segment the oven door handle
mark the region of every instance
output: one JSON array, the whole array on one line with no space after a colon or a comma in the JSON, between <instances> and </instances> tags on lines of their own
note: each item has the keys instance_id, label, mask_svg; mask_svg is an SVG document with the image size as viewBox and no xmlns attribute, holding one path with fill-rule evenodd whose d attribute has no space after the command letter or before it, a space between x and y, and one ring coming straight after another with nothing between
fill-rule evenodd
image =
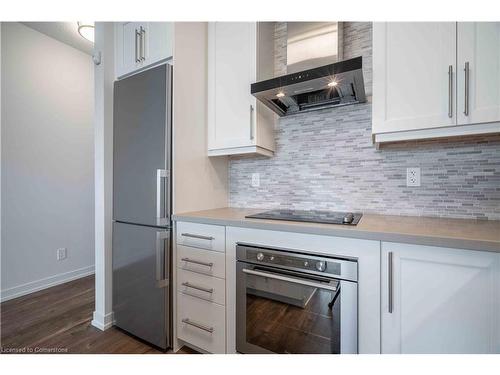
<instances>
[{"instance_id":1,"label":"oven door handle","mask_svg":"<svg viewBox=\"0 0 500 375\"><path fill-rule=\"evenodd\" d=\"M257 271L249 269L243 269L242 271L247 274L268 278L273 279L284 281L306 286L314 287L327 290L334 291L338 291L339 282L336 280L331 280L336 282L334 285L328 285L300 279L293 278L285 276L267 272Z\"/></svg>"}]
</instances>

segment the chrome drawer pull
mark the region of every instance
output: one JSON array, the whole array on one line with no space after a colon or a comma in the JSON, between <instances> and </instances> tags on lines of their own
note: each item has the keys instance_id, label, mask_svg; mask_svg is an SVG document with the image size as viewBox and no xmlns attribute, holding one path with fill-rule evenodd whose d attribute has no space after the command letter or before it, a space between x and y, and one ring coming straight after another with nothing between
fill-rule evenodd
<instances>
[{"instance_id":1,"label":"chrome drawer pull","mask_svg":"<svg viewBox=\"0 0 500 375\"><path fill-rule=\"evenodd\" d=\"M184 323L195 327L210 333L212 333L214 332L214 328L212 327L208 327L198 323L194 322L187 318L182 319L183 324Z\"/></svg>"},{"instance_id":2,"label":"chrome drawer pull","mask_svg":"<svg viewBox=\"0 0 500 375\"><path fill-rule=\"evenodd\" d=\"M190 288L202 291L208 293L213 293L214 291L214 289L212 288L206 288L199 286L191 284L188 282L183 282L182 285L188 288Z\"/></svg>"},{"instance_id":3,"label":"chrome drawer pull","mask_svg":"<svg viewBox=\"0 0 500 375\"><path fill-rule=\"evenodd\" d=\"M201 265L208 267L212 267L213 265L213 263L211 262L205 262L194 260L187 258L182 258L181 260L185 262Z\"/></svg>"},{"instance_id":4,"label":"chrome drawer pull","mask_svg":"<svg viewBox=\"0 0 500 375\"><path fill-rule=\"evenodd\" d=\"M215 239L214 237L208 236L199 235L195 234L187 233L182 233L181 236L193 238L199 239L208 240L210 241Z\"/></svg>"}]
</instances>

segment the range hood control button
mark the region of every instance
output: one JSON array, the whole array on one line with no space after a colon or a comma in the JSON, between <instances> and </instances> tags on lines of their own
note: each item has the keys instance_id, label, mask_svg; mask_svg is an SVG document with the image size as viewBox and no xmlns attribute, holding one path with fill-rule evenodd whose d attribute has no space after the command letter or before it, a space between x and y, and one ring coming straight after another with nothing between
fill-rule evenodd
<instances>
[{"instance_id":1,"label":"range hood control button","mask_svg":"<svg viewBox=\"0 0 500 375\"><path fill-rule=\"evenodd\" d=\"M258 261L262 261L264 258L264 254L262 253L258 253L256 256L256 257Z\"/></svg>"}]
</instances>

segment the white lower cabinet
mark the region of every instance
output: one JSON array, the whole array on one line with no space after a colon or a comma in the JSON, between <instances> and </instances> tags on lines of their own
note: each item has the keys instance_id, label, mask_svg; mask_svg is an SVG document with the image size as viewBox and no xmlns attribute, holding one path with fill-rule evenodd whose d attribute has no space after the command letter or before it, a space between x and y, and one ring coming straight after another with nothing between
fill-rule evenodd
<instances>
[{"instance_id":1,"label":"white lower cabinet","mask_svg":"<svg viewBox=\"0 0 500 375\"><path fill-rule=\"evenodd\" d=\"M236 314L235 288L236 282L235 251L237 242L266 244L266 246L288 248L320 254L329 248L336 254L358 259L359 286L358 339L360 353L399 353L403 354L424 353L434 354L449 353L500 353L500 253L353 239L234 227L221 227L214 225L180 223L176 224L176 316L175 321L176 337L180 342L209 353L236 353ZM180 234L190 233L213 238L217 246L194 242L197 247L185 246L187 237Z\"/></svg>"},{"instance_id":2,"label":"white lower cabinet","mask_svg":"<svg viewBox=\"0 0 500 375\"><path fill-rule=\"evenodd\" d=\"M177 244L177 266L179 270L185 270L219 278L224 279L225 275L225 254L213 251L203 250Z\"/></svg>"},{"instance_id":3,"label":"white lower cabinet","mask_svg":"<svg viewBox=\"0 0 500 375\"><path fill-rule=\"evenodd\" d=\"M225 307L178 291L177 300L177 337L187 343L211 353L221 354L225 353Z\"/></svg>"},{"instance_id":4,"label":"white lower cabinet","mask_svg":"<svg viewBox=\"0 0 500 375\"><path fill-rule=\"evenodd\" d=\"M177 222L176 227L176 274L175 283L176 291L176 338L186 344L206 352L221 354L226 353L226 295L225 266L226 262L225 245L225 226L201 224L185 222Z\"/></svg>"},{"instance_id":5,"label":"white lower cabinet","mask_svg":"<svg viewBox=\"0 0 500 375\"><path fill-rule=\"evenodd\" d=\"M225 252L225 227L223 226L184 222L179 222L177 225L177 231L176 240L178 244L201 249L212 250L220 252Z\"/></svg>"},{"instance_id":6,"label":"white lower cabinet","mask_svg":"<svg viewBox=\"0 0 500 375\"><path fill-rule=\"evenodd\" d=\"M500 353L500 253L494 253L382 242L381 285L382 353Z\"/></svg>"},{"instance_id":7,"label":"white lower cabinet","mask_svg":"<svg viewBox=\"0 0 500 375\"><path fill-rule=\"evenodd\" d=\"M221 305L225 305L225 280L220 278L212 277L194 272L182 270L178 271L177 281L178 280L177 290L182 293L196 297L210 302L214 302Z\"/></svg>"}]
</instances>

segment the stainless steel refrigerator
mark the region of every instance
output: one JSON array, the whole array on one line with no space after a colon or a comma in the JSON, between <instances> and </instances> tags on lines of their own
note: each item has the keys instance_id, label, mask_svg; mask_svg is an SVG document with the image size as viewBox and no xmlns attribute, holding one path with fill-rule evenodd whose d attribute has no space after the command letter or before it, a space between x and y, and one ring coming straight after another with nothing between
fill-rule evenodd
<instances>
[{"instance_id":1,"label":"stainless steel refrigerator","mask_svg":"<svg viewBox=\"0 0 500 375\"><path fill-rule=\"evenodd\" d=\"M116 326L162 349L170 348L172 319L171 288L171 142L172 65L166 64L114 82L113 200L113 312Z\"/></svg>"}]
</instances>

